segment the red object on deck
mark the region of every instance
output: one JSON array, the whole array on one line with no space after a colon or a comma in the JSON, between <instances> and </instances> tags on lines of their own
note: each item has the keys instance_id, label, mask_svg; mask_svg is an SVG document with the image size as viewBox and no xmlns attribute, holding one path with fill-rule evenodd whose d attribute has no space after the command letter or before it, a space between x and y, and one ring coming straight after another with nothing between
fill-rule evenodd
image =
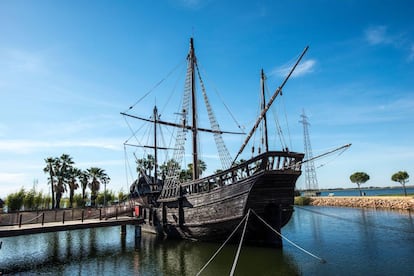
<instances>
[{"instance_id":1,"label":"red object on deck","mask_svg":"<svg viewBox=\"0 0 414 276\"><path fill-rule=\"evenodd\" d=\"M135 206L135 216L138 217L140 216L140 206Z\"/></svg>"}]
</instances>

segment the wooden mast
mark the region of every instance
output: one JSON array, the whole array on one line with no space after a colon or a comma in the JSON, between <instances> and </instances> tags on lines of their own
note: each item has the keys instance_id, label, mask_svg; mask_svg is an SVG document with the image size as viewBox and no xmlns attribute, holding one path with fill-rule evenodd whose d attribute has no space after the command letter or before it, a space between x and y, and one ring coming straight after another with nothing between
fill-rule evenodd
<instances>
[{"instance_id":1,"label":"wooden mast","mask_svg":"<svg viewBox=\"0 0 414 276\"><path fill-rule=\"evenodd\" d=\"M261 83L262 101L262 110L266 109L265 108L266 101L265 94L265 77L263 69L261 71ZM268 139L267 124L267 120L266 115L265 113L263 117L264 127L264 138L265 152L268 152L269 149L268 144Z\"/></svg>"},{"instance_id":2,"label":"wooden mast","mask_svg":"<svg viewBox=\"0 0 414 276\"><path fill-rule=\"evenodd\" d=\"M158 180L157 169L158 169L158 165L157 148L157 127L158 115L157 108L158 107L154 106L153 114L154 118L154 164L155 162L154 167L155 170L154 175L154 180L153 184L157 184Z\"/></svg>"},{"instance_id":3,"label":"wooden mast","mask_svg":"<svg viewBox=\"0 0 414 276\"><path fill-rule=\"evenodd\" d=\"M193 38L190 38L190 50L188 58L190 64L191 84L191 89L192 111L192 137L193 159L193 169L192 167L193 180L198 179L199 177L198 154L198 142L197 135L198 137L197 120L196 100L195 89L195 66L196 60L194 50Z\"/></svg>"}]
</instances>

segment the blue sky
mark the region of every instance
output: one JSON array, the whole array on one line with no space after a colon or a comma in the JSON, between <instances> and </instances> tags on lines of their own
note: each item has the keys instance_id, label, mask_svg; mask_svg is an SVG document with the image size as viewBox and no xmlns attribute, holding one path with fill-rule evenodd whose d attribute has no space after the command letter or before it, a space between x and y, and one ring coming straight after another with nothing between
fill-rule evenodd
<instances>
[{"instance_id":1,"label":"blue sky","mask_svg":"<svg viewBox=\"0 0 414 276\"><path fill-rule=\"evenodd\" d=\"M298 122L303 108L309 117L311 141L314 155L347 143L353 143L352 147L339 157L324 159L316 162L319 187L354 187L348 176L357 170L367 172L371 177L366 186L382 186L397 185L390 180L392 174L400 169L414 176L414 22L412 15L414 4L409 0L383 1L222 1L214 0L116 1L3 1L0 6L0 197L23 187L30 189L36 180L38 190L48 191L47 176L43 173L44 159L67 153L72 156L77 166L84 169L94 166L104 168L112 180L108 187L116 192L122 188L127 192L129 184L126 178L123 143L131 134L120 112L124 111L187 57L189 37L194 36L196 51L202 70L206 72L206 83L218 91L238 121L248 129L253 123L257 108L260 68L264 69L268 77L268 88L273 91L280 83L287 68L307 44L310 48L294 77L286 85L280 105L286 109L292 150L303 151L302 127ZM227 140L230 152L234 157L243 138ZM162 100L151 98L152 103L137 109L149 111L154 103ZM205 160L212 171L215 157L211 156ZM222 109L218 109L218 118L223 118ZM304 187L302 176L297 187ZM211 154L208 145L204 152Z\"/></svg>"}]
</instances>

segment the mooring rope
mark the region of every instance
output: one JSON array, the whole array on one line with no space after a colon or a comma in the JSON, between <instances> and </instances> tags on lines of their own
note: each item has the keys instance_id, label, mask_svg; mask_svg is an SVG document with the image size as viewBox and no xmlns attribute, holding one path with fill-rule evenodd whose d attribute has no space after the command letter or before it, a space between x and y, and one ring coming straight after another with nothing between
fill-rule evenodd
<instances>
[{"instance_id":1,"label":"mooring rope","mask_svg":"<svg viewBox=\"0 0 414 276\"><path fill-rule=\"evenodd\" d=\"M317 259L322 263L327 263L323 258L319 257L296 244L284 236L276 230L270 225L253 210L249 209L247 213L226 240L213 255L207 262L200 270L196 275L197 276L201 274L204 270L213 260L231 238L239 228L243 222L245 222L241 238L238 247L232 267L231 271L229 275L233 276L234 274L238 259L240 254L241 248L247 228L248 218L249 220L250 211L270 229L283 239L298 249L307 254Z\"/></svg>"},{"instance_id":2,"label":"mooring rope","mask_svg":"<svg viewBox=\"0 0 414 276\"><path fill-rule=\"evenodd\" d=\"M235 233L244 221L248 216L248 214L247 213L237 226L226 240L220 247L207 262L196 275L196 276L200 275L205 268L209 265L222 249Z\"/></svg>"},{"instance_id":3,"label":"mooring rope","mask_svg":"<svg viewBox=\"0 0 414 276\"><path fill-rule=\"evenodd\" d=\"M247 216L245 222L241 238L239 244L232 267L230 274L232 276L234 275L234 273L237 263L240 253L242 244L244 239L244 237L246 230L249 218L250 212L251 209L249 209L246 216Z\"/></svg>"},{"instance_id":4,"label":"mooring rope","mask_svg":"<svg viewBox=\"0 0 414 276\"><path fill-rule=\"evenodd\" d=\"M40 218L41 216L42 218L42 214L39 215L33 218L26 221L22 221L21 223L22 225L25 224L29 223L35 220L36 219ZM19 223L15 224L15 225L19 225L17 224Z\"/></svg>"},{"instance_id":5,"label":"mooring rope","mask_svg":"<svg viewBox=\"0 0 414 276\"><path fill-rule=\"evenodd\" d=\"M303 252L319 260L323 263L326 263L326 260L315 255L308 251L291 241L276 230L271 226L263 219L253 210L252 209L253 214L255 214L257 218L258 218L270 229L283 239L285 240L289 243Z\"/></svg>"}]
</instances>

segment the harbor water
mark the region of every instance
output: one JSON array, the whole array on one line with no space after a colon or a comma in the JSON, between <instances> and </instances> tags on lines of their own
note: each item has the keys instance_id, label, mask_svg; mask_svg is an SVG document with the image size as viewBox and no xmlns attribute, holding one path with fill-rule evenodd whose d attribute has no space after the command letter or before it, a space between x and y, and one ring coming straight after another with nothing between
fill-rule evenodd
<instances>
[{"instance_id":1,"label":"harbor water","mask_svg":"<svg viewBox=\"0 0 414 276\"><path fill-rule=\"evenodd\" d=\"M390 195L388 196L397 195L404 195L404 191L402 187L401 185L401 187L385 188L378 188L368 189L370 188L361 187L361 193L366 196L379 196ZM360 191L357 189L339 189L337 190L325 190L321 191L321 196L360 196ZM407 187L406 190L407 194L414 194L414 187Z\"/></svg>"},{"instance_id":2,"label":"harbor water","mask_svg":"<svg viewBox=\"0 0 414 276\"><path fill-rule=\"evenodd\" d=\"M295 245L285 240L283 249L264 248L249 246L242 247L234 275L414 275L414 217L410 212L367 209L321 207L297 207L291 220L283 229L283 235ZM3 274L78 275L196 275L220 246L220 243L207 243L186 241L160 240L153 235L143 233L141 240L136 240L134 226L127 226L127 236L121 237L120 227L112 227L51 233L5 238L1 238L0 261L0 270ZM201 275L228 275L234 262L237 245L226 245L213 261L206 268ZM297 247L303 248L307 253Z\"/></svg>"}]
</instances>

